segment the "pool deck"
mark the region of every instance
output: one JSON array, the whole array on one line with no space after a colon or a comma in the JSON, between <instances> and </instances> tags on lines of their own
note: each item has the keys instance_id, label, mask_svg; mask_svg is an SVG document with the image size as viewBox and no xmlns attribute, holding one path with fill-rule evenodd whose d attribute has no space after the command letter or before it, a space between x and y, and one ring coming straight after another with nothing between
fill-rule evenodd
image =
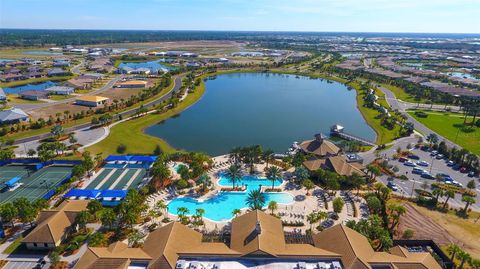
<instances>
[{"instance_id":1,"label":"pool deck","mask_svg":"<svg viewBox=\"0 0 480 269\"><path fill-rule=\"evenodd\" d=\"M324 191L318 187L309 191L309 196L303 187L288 181L284 181L281 186L277 187L294 197L294 202L288 205L282 204L278 204L278 208L274 213L280 215L283 221L293 222L302 221L305 225L302 227L285 227L285 231L304 231L311 227L307 220L307 215L313 212L326 211L330 212L333 211L332 197L328 201L328 210L326 210L323 197ZM185 189L185 195L179 195L172 189L163 190L151 195L147 198L148 206L153 209L158 201L162 200L167 204L172 200L176 198L189 197L199 200L206 200L220 193L222 186L218 185L219 178L218 173L225 170L230 165L228 155L224 155L212 158L216 167L208 171L208 175L211 177L213 185L211 190L207 194L200 196L196 194L193 188ZM220 230L229 224L229 221L215 221L204 217L204 229L208 231ZM343 223L351 219L359 221L360 217L354 218L351 214L351 207L347 208L346 204L335 223ZM265 177L264 168L264 163L255 165L256 176ZM366 202L356 196L354 206L357 207L357 212L360 212L358 204ZM167 215L170 219L177 220L177 215L167 212ZM291 175L291 170L284 173L284 177ZM241 215L249 210L245 208L243 208ZM340 192L336 192L336 196L340 197ZM158 221L162 218L161 216Z\"/></svg>"}]
</instances>

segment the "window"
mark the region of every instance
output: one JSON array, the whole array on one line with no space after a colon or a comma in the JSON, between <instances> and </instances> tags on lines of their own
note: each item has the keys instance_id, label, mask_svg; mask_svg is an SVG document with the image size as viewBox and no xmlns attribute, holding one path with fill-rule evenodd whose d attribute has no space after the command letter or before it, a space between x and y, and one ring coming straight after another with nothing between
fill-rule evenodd
<instances>
[{"instance_id":1,"label":"window","mask_svg":"<svg viewBox=\"0 0 480 269\"><path fill-rule=\"evenodd\" d=\"M37 247L37 243L33 243L33 246L36 247Z\"/></svg>"}]
</instances>

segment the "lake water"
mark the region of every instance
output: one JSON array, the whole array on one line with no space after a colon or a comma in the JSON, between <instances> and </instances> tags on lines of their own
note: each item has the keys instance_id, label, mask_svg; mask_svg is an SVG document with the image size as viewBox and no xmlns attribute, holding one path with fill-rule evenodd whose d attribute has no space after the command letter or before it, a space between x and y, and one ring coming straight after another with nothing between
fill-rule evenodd
<instances>
[{"instance_id":1,"label":"lake water","mask_svg":"<svg viewBox=\"0 0 480 269\"><path fill-rule=\"evenodd\" d=\"M163 138L174 147L191 151L201 151L212 155L227 154L233 147L259 144L276 152L285 152L292 142L313 139L313 135L320 132L328 134L331 126L338 123L344 126L347 132L361 137L371 141L375 140L375 131L369 127L356 107L356 91L347 89L345 85L335 82L283 74L247 73L220 74L216 79L206 81L206 92L202 99L178 116L157 124L146 129L146 133Z\"/></svg>"},{"instance_id":2,"label":"lake water","mask_svg":"<svg viewBox=\"0 0 480 269\"><path fill-rule=\"evenodd\" d=\"M121 63L119 66L120 68L125 66L136 69L139 68L147 68L151 70L151 72L156 72L160 70L163 71L167 71L171 69L171 68L161 64L162 60L155 60L157 61L139 62L129 62Z\"/></svg>"},{"instance_id":3,"label":"lake water","mask_svg":"<svg viewBox=\"0 0 480 269\"><path fill-rule=\"evenodd\" d=\"M20 86L15 87L11 87L3 88L4 92L7 94L17 94L21 92L31 90L35 90L39 91L44 90L50 87L57 85L57 83L51 81L48 81L44 82L36 84L28 84Z\"/></svg>"}]
</instances>

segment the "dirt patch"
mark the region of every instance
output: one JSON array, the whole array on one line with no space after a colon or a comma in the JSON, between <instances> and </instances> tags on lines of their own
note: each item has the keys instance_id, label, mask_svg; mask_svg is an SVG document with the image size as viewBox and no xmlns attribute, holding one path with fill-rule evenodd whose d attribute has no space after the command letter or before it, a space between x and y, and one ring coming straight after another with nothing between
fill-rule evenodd
<instances>
[{"instance_id":1,"label":"dirt patch","mask_svg":"<svg viewBox=\"0 0 480 269\"><path fill-rule=\"evenodd\" d=\"M401 218L399 225L400 237L407 228L415 231L414 239L431 239L440 245L447 245L451 243L454 243L460 246L468 252L474 257L480 257L480 243L478 240L478 233L480 233L480 223L474 224L474 220L465 220L451 214L447 214L431 210L406 203L404 205L408 212ZM478 225L478 229L474 228Z\"/></svg>"},{"instance_id":2,"label":"dirt patch","mask_svg":"<svg viewBox=\"0 0 480 269\"><path fill-rule=\"evenodd\" d=\"M433 239L436 243L441 244L459 243L459 241L449 234L446 229L441 226L430 218L422 214L414 207L410 204L405 204L405 208L407 209L407 213L403 216L400 221L399 226L400 236L407 229L415 231L414 239Z\"/></svg>"}]
</instances>

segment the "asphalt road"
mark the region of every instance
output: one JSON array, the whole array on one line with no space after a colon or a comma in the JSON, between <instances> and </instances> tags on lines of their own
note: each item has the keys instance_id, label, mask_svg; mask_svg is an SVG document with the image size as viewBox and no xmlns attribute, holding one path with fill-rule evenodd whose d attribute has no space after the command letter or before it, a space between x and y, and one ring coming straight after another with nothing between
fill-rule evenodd
<instances>
[{"instance_id":1,"label":"asphalt road","mask_svg":"<svg viewBox=\"0 0 480 269\"><path fill-rule=\"evenodd\" d=\"M384 152L383 153L390 159L389 163L399 168L398 175L405 175L409 178L406 181L397 179L394 180L395 184L400 188L397 194L406 196L417 195L413 190L416 189L423 189L423 184L428 183L427 191L431 191L430 187L431 183L437 182L434 180L422 178L420 175L412 173L413 168L405 165L397 160L391 160L392 156L396 153L397 146L396 146ZM419 159L429 163L428 167L417 166L417 167L427 171L434 176L439 173L444 173L450 175L455 180L461 183L465 187L470 180L475 180L476 186L475 192L477 193L477 197L480 197L480 181L478 177L468 177L467 174L461 173L447 166L445 160L438 160L431 157L429 152L425 152L419 149L412 149L411 152L421 158ZM460 194L456 194L454 198L449 200L449 204L457 208L463 208L465 205ZM471 207L476 210L480 210L480 198L477 198L476 203ZM378 179L387 185L387 176L382 176ZM408 141L399 145L402 149L406 149ZM446 199L443 198L438 199L442 202ZM415 163L419 160L411 160Z\"/></svg>"},{"instance_id":2,"label":"asphalt road","mask_svg":"<svg viewBox=\"0 0 480 269\"><path fill-rule=\"evenodd\" d=\"M385 88L378 85L377 86L378 88L384 92L386 99L388 103L391 107L392 109L402 111L404 115L406 115L408 119L406 120L413 123L415 130L419 131L421 133L426 137L430 134L434 133L438 136L439 140L440 141L444 140L448 147L453 147L462 148L453 142L438 134L428 128L403 110L403 105L398 101L393 93L389 90Z\"/></svg>"},{"instance_id":3,"label":"asphalt road","mask_svg":"<svg viewBox=\"0 0 480 269\"><path fill-rule=\"evenodd\" d=\"M156 99L145 104L144 105L145 108L150 108L155 106L170 98L173 93L179 91L182 84L182 76L176 76L174 79L174 87L168 92L162 96ZM16 145L32 141L44 139L49 137L52 135L49 133L33 136L16 140L14 144ZM90 123L86 123L67 128L65 128L65 132L67 133L86 128L87 128L93 125ZM138 108L133 108L128 110L121 112L117 114L125 118L131 116L135 114Z\"/></svg>"}]
</instances>

